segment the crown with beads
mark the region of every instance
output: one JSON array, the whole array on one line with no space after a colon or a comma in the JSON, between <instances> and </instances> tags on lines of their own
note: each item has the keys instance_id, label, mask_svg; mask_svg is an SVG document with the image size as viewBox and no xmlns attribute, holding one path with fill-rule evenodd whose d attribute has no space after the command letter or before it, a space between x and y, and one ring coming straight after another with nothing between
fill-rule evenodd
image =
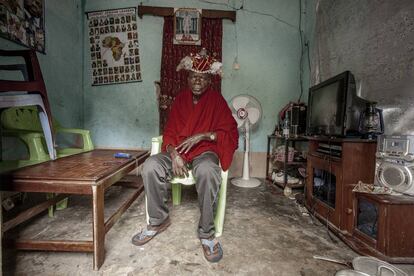
<instances>
[{"instance_id":1,"label":"crown with beads","mask_svg":"<svg viewBox=\"0 0 414 276\"><path fill-rule=\"evenodd\" d=\"M207 51L204 47L200 52L195 54L191 53L190 55L186 56L182 59L177 67L177 72L183 69L198 73L217 75L223 76L222 67L222 63L215 59L214 56L208 56Z\"/></svg>"}]
</instances>

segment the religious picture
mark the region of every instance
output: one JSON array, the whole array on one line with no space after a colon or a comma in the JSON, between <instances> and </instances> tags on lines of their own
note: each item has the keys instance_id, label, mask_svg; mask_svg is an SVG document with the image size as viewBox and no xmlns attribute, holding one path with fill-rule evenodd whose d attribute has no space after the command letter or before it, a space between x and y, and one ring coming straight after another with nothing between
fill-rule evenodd
<instances>
[{"instance_id":1,"label":"religious picture","mask_svg":"<svg viewBox=\"0 0 414 276\"><path fill-rule=\"evenodd\" d=\"M201 45L201 20L202 10L200 9L178 8L174 8L174 33L173 42L174 44L195 45Z\"/></svg>"},{"instance_id":2,"label":"religious picture","mask_svg":"<svg viewBox=\"0 0 414 276\"><path fill-rule=\"evenodd\" d=\"M0 36L18 43L43 53L45 53L45 37L44 14L44 0L0 0Z\"/></svg>"},{"instance_id":3,"label":"religious picture","mask_svg":"<svg viewBox=\"0 0 414 276\"><path fill-rule=\"evenodd\" d=\"M130 68L131 64L140 63L137 27L137 23L136 8L126 8L122 9L118 9L90 12L87 13L87 25L90 44L91 70L92 86L120 83L141 81L141 74L137 75L135 71L131 73Z\"/></svg>"}]
</instances>

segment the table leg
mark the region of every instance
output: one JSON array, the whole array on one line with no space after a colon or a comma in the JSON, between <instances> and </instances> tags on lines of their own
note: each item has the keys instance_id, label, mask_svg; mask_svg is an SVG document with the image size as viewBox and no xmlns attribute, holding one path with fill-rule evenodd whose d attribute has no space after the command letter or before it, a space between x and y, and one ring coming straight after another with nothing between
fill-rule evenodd
<instances>
[{"instance_id":1,"label":"table leg","mask_svg":"<svg viewBox=\"0 0 414 276\"><path fill-rule=\"evenodd\" d=\"M105 255L104 247L105 239L104 214L104 188L102 184L97 186L92 186L93 198L92 205L93 203L93 242L94 246L93 267L94 270L99 270L99 269L103 263Z\"/></svg>"}]
</instances>

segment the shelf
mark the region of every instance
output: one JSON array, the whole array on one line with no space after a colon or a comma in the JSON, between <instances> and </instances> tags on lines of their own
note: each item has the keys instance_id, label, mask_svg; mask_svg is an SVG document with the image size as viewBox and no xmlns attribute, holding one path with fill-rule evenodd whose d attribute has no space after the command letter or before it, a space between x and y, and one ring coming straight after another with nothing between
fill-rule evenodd
<instances>
[{"instance_id":1,"label":"shelf","mask_svg":"<svg viewBox=\"0 0 414 276\"><path fill-rule=\"evenodd\" d=\"M305 184L303 180L302 179L302 183L291 184L287 183L286 185L289 187L293 189L300 188L304 188ZM272 183L282 188L286 187L285 186L285 184L282 182L272 181Z\"/></svg>"},{"instance_id":2,"label":"shelf","mask_svg":"<svg viewBox=\"0 0 414 276\"><path fill-rule=\"evenodd\" d=\"M307 163L306 159L305 161L301 161L287 162L286 165L302 165ZM284 164L286 162L282 161L275 160L274 162L276 162Z\"/></svg>"},{"instance_id":3,"label":"shelf","mask_svg":"<svg viewBox=\"0 0 414 276\"><path fill-rule=\"evenodd\" d=\"M308 138L304 136L299 136L297 137L289 137L287 140L290 141L308 141ZM286 138L282 136L270 135L268 135L268 138L275 139L277 139L286 140Z\"/></svg>"},{"instance_id":4,"label":"shelf","mask_svg":"<svg viewBox=\"0 0 414 276\"><path fill-rule=\"evenodd\" d=\"M292 147L299 151L303 146L298 143L301 142L308 142L307 138L303 136L294 137L286 138L282 136L268 135L267 144L267 155L266 166L267 180L282 188L285 188L284 180L280 182L274 182L271 177L272 176L271 172L269 175L269 168L273 172L276 168L278 172L280 170L289 172L296 169L306 167L307 160L296 161L294 158L292 162L284 162L289 160L289 156L288 147L291 148ZM281 152L278 152L278 160L276 160L276 156L273 152L275 148L280 146L284 146L283 153L283 161L281 158ZM287 183L288 187L295 188L303 188L305 180L302 178L298 178L301 180L301 184L297 183L295 184L291 184Z\"/></svg>"}]
</instances>

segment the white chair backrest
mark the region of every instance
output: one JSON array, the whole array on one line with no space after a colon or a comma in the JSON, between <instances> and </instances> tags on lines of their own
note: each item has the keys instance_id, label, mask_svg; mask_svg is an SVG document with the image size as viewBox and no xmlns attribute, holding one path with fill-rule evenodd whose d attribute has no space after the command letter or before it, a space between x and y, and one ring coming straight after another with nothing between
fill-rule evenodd
<instances>
[{"instance_id":1,"label":"white chair backrest","mask_svg":"<svg viewBox=\"0 0 414 276\"><path fill-rule=\"evenodd\" d=\"M151 151L150 155L154 155L160 152L161 152L162 138L162 136L157 136L159 137L154 137L152 138Z\"/></svg>"}]
</instances>

